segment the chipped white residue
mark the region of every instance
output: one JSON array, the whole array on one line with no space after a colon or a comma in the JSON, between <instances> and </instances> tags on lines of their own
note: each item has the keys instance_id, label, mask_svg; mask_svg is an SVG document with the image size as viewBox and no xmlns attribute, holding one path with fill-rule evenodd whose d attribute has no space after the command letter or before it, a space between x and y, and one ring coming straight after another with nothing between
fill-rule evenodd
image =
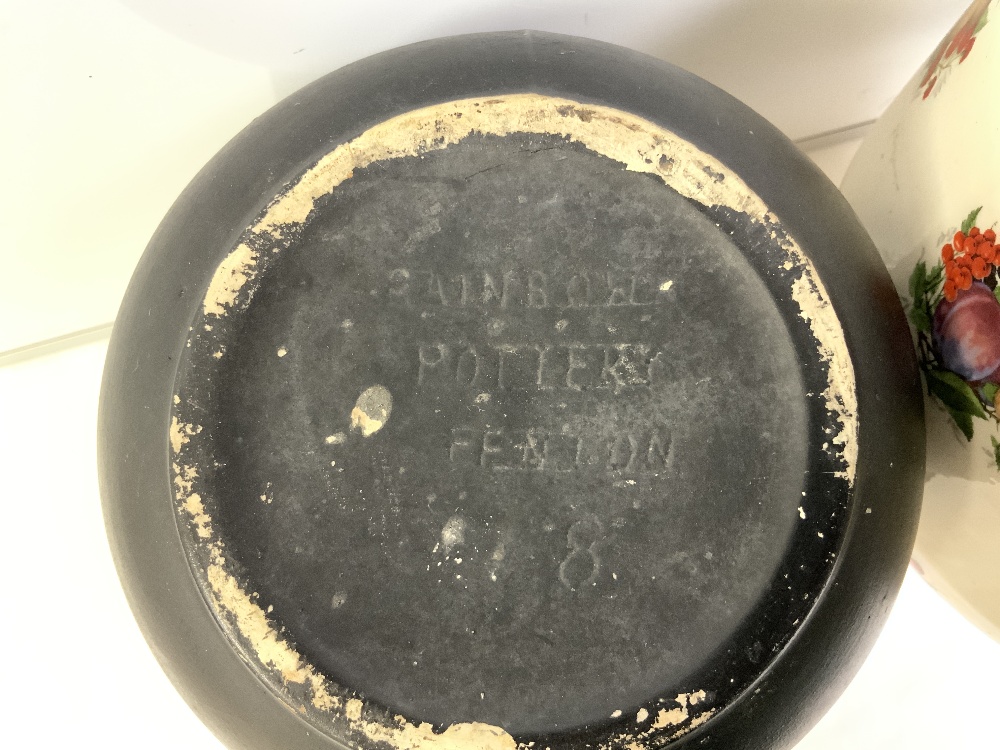
<instances>
[{"instance_id":1,"label":"chipped white residue","mask_svg":"<svg viewBox=\"0 0 1000 750\"><path fill-rule=\"evenodd\" d=\"M619 718L622 714L622 710L618 709L617 708L610 716L610 718Z\"/></svg>"},{"instance_id":2,"label":"chipped white residue","mask_svg":"<svg viewBox=\"0 0 1000 750\"><path fill-rule=\"evenodd\" d=\"M798 512L801 519L806 519L806 514L803 507L799 505L798 510Z\"/></svg>"},{"instance_id":3,"label":"chipped white residue","mask_svg":"<svg viewBox=\"0 0 1000 750\"><path fill-rule=\"evenodd\" d=\"M171 447L174 453L178 453L189 440L192 437L200 433L202 429L200 425L193 425L180 422L177 416L174 416L171 421L169 436Z\"/></svg>"},{"instance_id":4,"label":"chipped white residue","mask_svg":"<svg viewBox=\"0 0 1000 750\"><path fill-rule=\"evenodd\" d=\"M212 538L212 531L211 518L205 511L204 505L201 496L197 493L191 493L185 500L182 506L190 516L192 523L199 538L206 540Z\"/></svg>"},{"instance_id":5,"label":"chipped white residue","mask_svg":"<svg viewBox=\"0 0 1000 750\"><path fill-rule=\"evenodd\" d=\"M276 352L277 356L281 358L285 357L288 353L288 352L287 348L283 347L279 347Z\"/></svg>"},{"instance_id":6,"label":"chipped white residue","mask_svg":"<svg viewBox=\"0 0 1000 750\"><path fill-rule=\"evenodd\" d=\"M392 410L392 395L384 386L375 385L368 388L359 396L350 416L351 420L351 429L360 432L363 437L369 437L382 429L388 420Z\"/></svg>"},{"instance_id":7,"label":"chipped white residue","mask_svg":"<svg viewBox=\"0 0 1000 750\"><path fill-rule=\"evenodd\" d=\"M213 276L203 302L204 315L222 316L234 304L240 291L253 275L257 264L258 254L245 243L240 245L223 260Z\"/></svg>"},{"instance_id":8,"label":"chipped white residue","mask_svg":"<svg viewBox=\"0 0 1000 750\"><path fill-rule=\"evenodd\" d=\"M693 692L680 694L670 701L676 707L660 709L655 716L654 721L643 729L618 735L606 743L600 746L600 750L613 750L619 748L627 748L631 750L641 750L648 745L644 742L656 734L656 746L662 746L664 733L668 742L689 732L707 721L716 713L718 709L699 706L707 699L707 693L702 690ZM640 709L636 717L638 723L646 722L650 716L644 709ZM610 718L619 718L622 712L617 709Z\"/></svg>"},{"instance_id":9,"label":"chipped white residue","mask_svg":"<svg viewBox=\"0 0 1000 750\"><path fill-rule=\"evenodd\" d=\"M666 292L670 290L673 285L673 280L664 280L659 286L659 291Z\"/></svg>"},{"instance_id":10,"label":"chipped white residue","mask_svg":"<svg viewBox=\"0 0 1000 750\"><path fill-rule=\"evenodd\" d=\"M853 484L856 468L858 449L857 400L853 365L840 324L824 286L818 276L811 272L811 263L793 284L792 297L800 306L800 317L807 321L819 344L819 352L829 368L828 386L823 393L827 409L838 416L840 428L833 440L845 464L845 471L839 474Z\"/></svg>"},{"instance_id":11,"label":"chipped white residue","mask_svg":"<svg viewBox=\"0 0 1000 750\"><path fill-rule=\"evenodd\" d=\"M441 531L440 538L444 551L445 555L450 555L451 551L457 546L464 543L464 537L466 526L466 522L462 517L455 515L448 519Z\"/></svg>"},{"instance_id":12,"label":"chipped white residue","mask_svg":"<svg viewBox=\"0 0 1000 750\"><path fill-rule=\"evenodd\" d=\"M473 722L449 725L444 731L438 731L429 723L412 724L402 716L397 715L394 722L367 721L360 715L350 723L372 743L384 743L398 750L489 750L517 750L517 742L502 728L478 722Z\"/></svg>"},{"instance_id":13,"label":"chipped white residue","mask_svg":"<svg viewBox=\"0 0 1000 750\"><path fill-rule=\"evenodd\" d=\"M346 434L342 432L338 432L330 435L326 437L324 443L331 445L338 445L342 444L346 442L347 438Z\"/></svg>"},{"instance_id":14,"label":"chipped white residue","mask_svg":"<svg viewBox=\"0 0 1000 750\"><path fill-rule=\"evenodd\" d=\"M478 404L487 403L491 400L491 394L486 392L478 394L473 401Z\"/></svg>"}]
</instances>

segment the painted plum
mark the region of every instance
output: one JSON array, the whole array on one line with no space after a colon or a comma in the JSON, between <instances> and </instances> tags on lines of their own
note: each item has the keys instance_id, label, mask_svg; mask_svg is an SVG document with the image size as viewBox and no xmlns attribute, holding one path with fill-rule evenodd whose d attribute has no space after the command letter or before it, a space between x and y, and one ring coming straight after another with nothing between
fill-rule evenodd
<instances>
[{"instance_id":1,"label":"painted plum","mask_svg":"<svg viewBox=\"0 0 1000 750\"><path fill-rule=\"evenodd\" d=\"M941 354L944 367L956 373L971 383L986 382L1000 383L1000 303L990 288L982 282L975 282L968 290L960 291L953 302L943 300L935 311L933 333L935 343Z\"/></svg>"}]
</instances>

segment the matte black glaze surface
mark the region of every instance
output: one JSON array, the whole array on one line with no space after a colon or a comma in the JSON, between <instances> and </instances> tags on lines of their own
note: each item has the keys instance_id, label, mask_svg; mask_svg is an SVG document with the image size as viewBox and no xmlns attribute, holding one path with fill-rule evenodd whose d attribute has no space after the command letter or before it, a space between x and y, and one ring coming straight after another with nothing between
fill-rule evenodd
<instances>
[{"instance_id":1,"label":"matte black glaze surface","mask_svg":"<svg viewBox=\"0 0 1000 750\"><path fill-rule=\"evenodd\" d=\"M438 40L373 57L323 78L262 116L206 167L164 221L136 272L114 333L102 396L100 452L108 532L133 609L164 667L213 730L235 747L337 747L336 728L311 709L295 717L290 698L249 669L211 611L198 572L211 562L173 502L167 438L174 398L198 405L206 429L185 450L202 471L208 509L235 570L305 657L330 679L416 721L498 724L520 741L570 747L625 737L642 712L654 717L659 699L706 688L718 712L674 746L786 747L813 723L854 672L888 611L912 544L922 472L921 400L905 322L881 262L838 193L783 137L737 102L683 71L606 44L528 32ZM477 136L438 152L383 162L360 171L323 202L291 252L276 257L243 313L216 321L199 310L212 274L245 229L283 186L337 144L396 114L440 101L525 91L630 111L670 130L722 161L760 196L817 267L844 328L857 380L860 452L853 490L821 446L831 425L817 401L826 373L796 307L787 299L788 275L772 244L736 213L689 202L653 178L552 135ZM370 436L347 419L360 396L375 384L392 395L391 413ZM807 520L799 505L804 494L815 500Z\"/></svg>"}]
</instances>

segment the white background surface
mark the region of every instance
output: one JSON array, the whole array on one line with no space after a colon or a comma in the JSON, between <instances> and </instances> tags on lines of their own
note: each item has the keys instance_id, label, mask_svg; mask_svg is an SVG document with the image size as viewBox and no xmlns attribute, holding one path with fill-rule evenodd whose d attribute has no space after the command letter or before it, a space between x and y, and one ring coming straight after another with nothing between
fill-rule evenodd
<instances>
[{"instance_id":1,"label":"white background surface","mask_svg":"<svg viewBox=\"0 0 1000 750\"><path fill-rule=\"evenodd\" d=\"M103 534L94 458L97 395L107 332L130 272L160 217L201 165L256 114L317 76L364 55L420 39L456 33L528 27L596 37L655 54L700 74L747 102L797 140L836 181L844 171L865 123L877 117L965 7L965 0L660 0L521 0L436 0L420 3L122 1L0 0L0 221L0 448L7 530L0 552L4 592L0 621L7 694L0 703L0 744L9 747L220 748L174 692L141 639L119 589ZM1000 697L1000 646L974 629L911 572L883 635L859 676L798 750L972 749L1000 747L993 720ZM92 328L91 333L40 347L37 342ZM813 137L852 126L845 136Z\"/></svg>"},{"instance_id":2,"label":"white background surface","mask_svg":"<svg viewBox=\"0 0 1000 750\"><path fill-rule=\"evenodd\" d=\"M968 0L489 0L364 1L326 0L122 0L0 0L0 185L0 221L4 230L0 254L6 279L0 301L0 352L112 320L134 264L164 212L201 166L258 113L316 77L366 55L406 43L449 34L525 27L597 37L653 54L687 68L741 98L796 140L868 121L878 116L960 13Z\"/></svg>"}]
</instances>

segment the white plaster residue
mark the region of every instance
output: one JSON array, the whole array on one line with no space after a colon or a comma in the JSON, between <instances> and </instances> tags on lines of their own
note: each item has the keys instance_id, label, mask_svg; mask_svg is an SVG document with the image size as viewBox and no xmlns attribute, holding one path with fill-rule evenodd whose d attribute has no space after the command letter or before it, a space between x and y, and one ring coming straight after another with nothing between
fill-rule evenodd
<instances>
[{"instance_id":1,"label":"white plaster residue","mask_svg":"<svg viewBox=\"0 0 1000 750\"><path fill-rule=\"evenodd\" d=\"M478 722L472 722L452 725L439 734L430 723L413 724L397 714L395 721L379 722L366 720L363 713L364 705L360 699L352 698L345 703L344 714L352 728L373 742L382 742L400 750L503 750L516 750L517 744L511 736L501 728Z\"/></svg>"},{"instance_id":2,"label":"white plaster residue","mask_svg":"<svg viewBox=\"0 0 1000 750\"><path fill-rule=\"evenodd\" d=\"M463 723L451 725L439 734L430 723L413 724L408 722L401 716L397 716L397 725L360 721L356 723L357 728L372 742L383 742L399 750L474 750L517 750L518 745L512 736L502 728L478 722Z\"/></svg>"},{"instance_id":3,"label":"white plaster residue","mask_svg":"<svg viewBox=\"0 0 1000 750\"><path fill-rule=\"evenodd\" d=\"M677 725L685 721L688 717L688 711L686 705L678 708L670 709L663 709L658 712L656 720L653 726L658 729Z\"/></svg>"},{"instance_id":4,"label":"white plaster residue","mask_svg":"<svg viewBox=\"0 0 1000 750\"><path fill-rule=\"evenodd\" d=\"M194 425L181 422L176 415L172 417L169 433L170 444L174 454L178 454L190 438L200 433L202 429L200 425Z\"/></svg>"},{"instance_id":5,"label":"white plaster residue","mask_svg":"<svg viewBox=\"0 0 1000 750\"><path fill-rule=\"evenodd\" d=\"M694 706L702 702L708 697L704 690L697 691L686 694L689 705ZM679 701L681 696L677 696Z\"/></svg>"},{"instance_id":6,"label":"white plaster residue","mask_svg":"<svg viewBox=\"0 0 1000 750\"><path fill-rule=\"evenodd\" d=\"M294 650L271 625L260 605L240 587L239 583L226 571L220 543L216 541L211 545L213 561L206 571L208 581L219 607L233 618L236 629L250 643L256 658L264 667L274 670L285 683L307 684L311 689L313 706L321 710L329 710L341 706L341 699L330 692L323 677Z\"/></svg>"},{"instance_id":7,"label":"white plaster residue","mask_svg":"<svg viewBox=\"0 0 1000 750\"><path fill-rule=\"evenodd\" d=\"M464 543L464 537L466 526L466 522L462 517L455 515L448 519L441 531L440 540L446 556L457 546Z\"/></svg>"},{"instance_id":8,"label":"white plaster residue","mask_svg":"<svg viewBox=\"0 0 1000 750\"><path fill-rule=\"evenodd\" d=\"M346 434L342 432L338 432L330 435L325 438L324 442L329 445L338 445L342 444L346 442L347 438Z\"/></svg>"},{"instance_id":9,"label":"white plaster residue","mask_svg":"<svg viewBox=\"0 0 1000 750\"><path fill-rule=\"evenodd\" d=\"M624 748L631 750L645 750L649 745L645 742L656 735L656 745L660 747L663 743L662 735L666 732L670 732L668 740L673 740L689 732L707 721L717 712L717 708L698 707L707 699L707 693L702 690L679 694L673 700L677 707L661 709L657 712L654 721L643 729L615 736L608 742L600 746L599 750L620 750ZM640 709L636 716L637 723L645 723L650 717L646 709ZM617 709L610 718L618 718L623 713Z\"/></svg>"},{"instance_id":10,"label":"white plaster residue","mask_svg":"<svg viewBox=\"0 0 1000 750\"><path fill-rule=\"evenodd\" d=\"M285 357L288 353L288 349L282 346L277 349L276 353L279 358L281 358Z\"/></svg>"},{"instance_id":11,"label":"white plaster residue","mask_svg":"<svg viewBox=\"0 0 1000 750\"><path fill-rule=\"evenodd\" d=\"M360 721L363 704L361 700L355 698L348 700L345 709L345 715L350 721Z\"/></svg>"},{"instance_id":12,"label":"white plaster residue","mask_svg":"<svg viewBox=\"0 0 1000 750\"><path fill-rule=\"evenodd\" d=\"M671 280L666 280L661 283L659 287L659 291L666 292L670 290L674 282Z\"/></svg>"},{"instance_id":13,"label":"white plaster residue","mask_svg":"<svg viewBox=\"0 0 1000 750\"><path fill-rule=\"evenodd\" d=\"M847 469L841 474L853 485L858 452L857 400L853 364L837 317L821 280L813 273L804 272L793 284L792 293L793 299L799 304L801 317L808 322L819 344L819 352L829 367L828 385L823 394L828 410L838 415L840 429L832 441L838 448Z\"/></svg>"},{"instance_id":14,"label":"white plaster residue","mask_svg":"<svg viewBox=\"0 0 1000 750\"><path fill-rule=\"evenodd\" d=\"M799 505L798 510L798 512L801 519L805 520L806 518L806 514L803 507Z\"/></svg>"},{"instance_id":15,"label":"white plaster residue","mask_svg":"<svg viewBox=\"0 0 1000 750\"><path fill-rule=\"evenodd\" d=\"M257 263L257 253L246 244L242 243L224 259L214 274L203 302L204 315L223 316L236 300L240 291L254 273Z\"/></svg>"},{"instance_id":16,"label":"white plaster residue","mask_svg":"<svg viewBox=\"0 0 1000 750\"><path fill-rule=\"evenodd\" d=\"M361 433L363 437L369 437L384 427L392 411L392 395L384 386L375 385L368 388L359 396L350 416L351 422L351 429Z\"/></svg>"},{"instance_id":17,"label":"white plaster residue","mask_svg":"<svg viewBox=\"0 0 1000 750\"><path fill-rule=\"evenodd\" d=\"M211 518L205 511L204 505L201 496L197 493L191 493L185 500L182 507L188 512L198 537L204 540L212 538L212 533Z\"/></svg>"},{"instance_id":18,"label":"white plaster residue","mask_svg":"<svg viewBox=\"0 0 1000 750\"><path fill-rule=\"evenodd\" d=\"M683 693L676 696L675 701L678 705L677 708L660 710L654 723L654 728L661 729L678 725L688 720L690 716L690 709L705 700L706 696L705 691L701 690L690 693ZM706 712L710 715L715 712Z\"/></svg>"}]
</instances>

